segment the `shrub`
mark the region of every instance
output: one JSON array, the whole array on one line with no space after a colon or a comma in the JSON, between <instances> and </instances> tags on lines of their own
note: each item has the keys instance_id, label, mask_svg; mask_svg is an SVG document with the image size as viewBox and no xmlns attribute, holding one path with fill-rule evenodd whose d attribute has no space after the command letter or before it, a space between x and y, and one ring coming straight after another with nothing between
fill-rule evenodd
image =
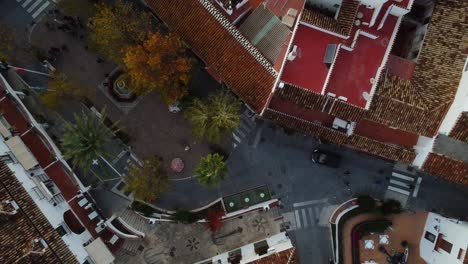
<instances>
[{"instance_id":1,"label":"shrub","mask_svg":"<svg viewBox=\"0 0 468 264\"><path fill-rule=\"evenodd\" d=\"M194 223L200 219L197 213L194 213L189 211L183 210L179 210L181 211L176 211L173 215L172 213L171 219L177 222L188 224Z\"/></svg>"},{"instance_id":2,"label":"shrub","mask_svg":"<svg viewBox=\"0 0 468 264\"><path fill-rule=\"evenodd\" d=\"M207 220L206 226L213 234L221 228L223 224L222 219L223 214L224 216L224 212L211 209L208 210L206 221Z\"/></svg>"},{"instance_id":3,"label":"shrub","mask_svg":"<svg viewBox=\"0 0 468 264\"><path fill-rule=\"evenodd\" d=\"M400 202L399 201L390 199L391 200L384 201L380 207L381 208L379 208L383 215L397 214L402 212L402 207Z\"/></svg>"},{"instance_id":4,"label":"shrub","mask_svg":"<svg viewBox=\"0 0 468 264\"><path fill-rule=\"evenodd\" d=\"M135 200L131 203L130 207L135 210L142 213L145 216L151 216L155 211L155 209L141 202Z\"/></svg>"},{"instance_id":5,"label":"shrub","mask_svg":"<svg viewBox=\"0 0 468 264\"><path fill-rule=\"evenodd\" d=\"M372 211L376 208L376 204L375 199L371 197L368 195L362 195L357 197L357 202L358 204L363 210L368 211Z\"/></svg>"}]
</instances>

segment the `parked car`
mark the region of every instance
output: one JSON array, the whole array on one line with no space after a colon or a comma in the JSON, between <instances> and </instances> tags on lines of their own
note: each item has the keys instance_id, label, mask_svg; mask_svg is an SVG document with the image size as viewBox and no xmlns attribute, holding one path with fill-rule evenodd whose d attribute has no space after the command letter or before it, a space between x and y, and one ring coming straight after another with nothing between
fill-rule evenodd
<instances>
[{"instance_id":1,"label":"parked car","mask_svg":"<svg viewBox=\"0 0 468 264\"><path fill-rule=\"evenodd\" d=\"M334 153L327 151L318 149L314 149L311 156L311 160L315 163L326 165L332 167L338 168L340 164L341 160L340 156Z\"/></svg>"}]
</instances>

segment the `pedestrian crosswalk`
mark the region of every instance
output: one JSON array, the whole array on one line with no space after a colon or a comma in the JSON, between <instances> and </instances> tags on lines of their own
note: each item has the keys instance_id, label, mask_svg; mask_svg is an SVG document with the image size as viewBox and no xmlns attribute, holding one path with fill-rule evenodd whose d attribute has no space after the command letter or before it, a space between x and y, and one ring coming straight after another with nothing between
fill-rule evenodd
<instances>
[{"instance_id":1,"label":"pedestrian crosswalk","mask_svg":"<svg viewBox=\"0 0 468 264\"><path fill-rule=\"evenodd\" d=\"M325 215L328 210L326 210L329 205L325 200L316 200L312 201L308 201L294 204L294 210L283 214L285 220L289 225L289 230L295 230L308 229L320 226L324 226L328 223L328 219L326 215Z\"/></svg>"},{"instance_id":2,"label":"pedestrian crosswalk","mask_svg":"<svg viewBox=\"0 0 468 264\"><path fill-rule=\"evenodd\" d=\"M33 19L37 18L40 14L46 10L50 5L51 4L49 0L16 0L21 6L25 11L31 15Z\"/></svg>"},{"instance_id":3,"label":"pedestrian crosswalk","mask_svg":"<svg viewBox=\"0 0 468 264\"><path fill-rule=\"evenodd\" d=\"M253 113L250 110L246 109L241 116L241 123L240 125L232 134L234 140L233 144L236 148L242 141L246 136L248 136L255 126L255 117Z\"/></svg>"},{"instance_id":4,"label":"pedestrian crosswalk","mask_svg":"<svg viewBox=\"0 0 468 264\"><path fill-rule=\"evenodd\" d=\"M404 169L400 166L395 166L395 167L389 180L389 182L385 196L386 199L394 199L400 201L402 205L406 205L408 198L412 196L416 197L418 193L422 178L417 176L415 172L410 170Z\"/></svg>"}]
</instances>

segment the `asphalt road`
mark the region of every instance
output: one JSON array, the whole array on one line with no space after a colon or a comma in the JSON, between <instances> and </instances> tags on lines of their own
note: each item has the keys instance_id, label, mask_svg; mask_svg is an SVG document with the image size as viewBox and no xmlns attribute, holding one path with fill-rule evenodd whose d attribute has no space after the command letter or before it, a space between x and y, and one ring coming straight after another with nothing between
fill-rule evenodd
<instances>
[{"instance_id":1,"label":"asphalt road","mask_svg":"<svg viewBox=\"0 0 468 264\"><path fill-rule=\"evenodd\" d=\"M1 0L0 17L0 23L8 27L15 32L16 38L16 48L12 55L12 57L9 61L10 64L19 67L42 72L46 72L46 70L39 61L32 56L30 50L29 36L32 30L34 30L35 24L38 20L45 16L48 10L54 7L55 4L50 0ZM20 75L30 86L45 86L49 78L37 74L21 72Z\"/></svg>"},{"instance_id":2,"label":"asphalt road","mask_svg":"<svg viewBox=\"0 0 468 264\"><path fill-rule=\"evenodd\" d=\"M256 128L231 155L228 162L229 168L228 176L219 188L206 188L199 185L195 179L173 182L171 190L158 200L157 205L164 208L183 209L192 209L202 206L219 197L235 193L258 186L267 184L274 196L280 199L283 205L282 212L291 223L291 237L295 240L302 263L325 263L332 254L329 227L322 218L327 209L343 202L357 194L370 194L377 198L383 198L388 185L377 185L375 181L382 181L386 183L393 170L393 163L371 156L336 146L321 145L310 137L299 134L286 135L279 127L264 124ZM419 209L432 210L463 219L468 217L468 205L462 202L468 200L468 187L447 182L428 175L419 175L423 178L417 198L410 198L408 205L410 209ZM310 159L311 150L318 146L332 151L342 156L341 168L336 169L312 163ZM259 139L259 144L253 144L255 138Z\"/></svg>"}]
</instances>

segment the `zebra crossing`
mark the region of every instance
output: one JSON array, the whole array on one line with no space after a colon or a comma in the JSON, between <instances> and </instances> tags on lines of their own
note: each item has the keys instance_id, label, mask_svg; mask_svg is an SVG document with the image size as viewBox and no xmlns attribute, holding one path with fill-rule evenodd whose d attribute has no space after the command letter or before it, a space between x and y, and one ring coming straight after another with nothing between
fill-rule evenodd
<instances>
[{"instance_id":1,"label":"zebra crossing","mask_svg":"<svg viewBox=\"0 0 468 264\"><path fill-rule=\"evenodd\" d=\"M37 18L40 14L46 10L50 5L50 1L48 0L16 0L26 12L30 14L33 19Z\"/></svg>"},{"instance_id":2,"label":"zebra crossing","mask_svg":"<svg viewBox=\"0 0 468 264\"><path fill-rule=\"evenodd\" d=\"M255 126L255 116L250 110L246 109L241 116L241 123L239 127L232 133L233 139L234 139L233 146L236 147L240 144L245 137L248 136Z\"/></svg>"},{"instance_id":3,"label":"zebra crossing","mask_svg":"<svg viewBox=\"0 0 468 264\"><path fill-rule=\"evenodd\" d=\"M293 230L310 229L315 227L324 226L327 224L328 220L327 216L324 214L329 210L326 210L329 204L327 203L325 198L325 200L315 200L298 203L293 204L294 210L283 214L285 220L289 225L289 230Z\"/></svg>"},{"instance_id":4,"label":"zebra crossing","mask_svg":"<svg viewBox=\"0 0 468 264\"><path fill-rule=\"evenodd\" d=\"M422 180L422 178L417 176L414 172L406 170L397 169L395 168L390 178L385 197L387 199L395 199L400 201L404 206L410 196L416 197Z\"/></svg>"}]
</instances>

